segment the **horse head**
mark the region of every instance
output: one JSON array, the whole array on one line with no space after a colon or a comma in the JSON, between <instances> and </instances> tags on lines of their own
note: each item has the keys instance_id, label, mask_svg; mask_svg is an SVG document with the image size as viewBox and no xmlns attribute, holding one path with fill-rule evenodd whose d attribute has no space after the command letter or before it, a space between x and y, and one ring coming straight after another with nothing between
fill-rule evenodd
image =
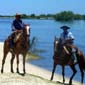
<instances>
[{"instance_id":1,"label":"horse head","mask_svg":"<svg viewBox=\"0 0 85 85\"><path fill-rule=\"evenodd\" d=\"M28 37L29 35L30 37L30 25L29 24L25 24L24 27L23 33L24 31Z\"/></svg>"},{"instance_id":2,"label":"horse head","mask_svg":"<svg viewBox=\"0 0 85 85\"><path fill-rule=\"evenodd\" d=\"M55 37L54 42L54 51L55 53L58 49L59 45L59 38Z\"/></svg>"},{"instance_id":3,"label":"horse head","mask_svg":"<svg viewBox=\"0 0 85 85\"><path fill-rule=\"evenodd\" d=\"M65 55L66 53L64 49L62 43L61 45L61 41L60 38L56 38L55 36L54 43L54 55L58 57L61 56L61 57ZM66 54L66 56L67 56L67 55Z\"/></svg>"}]
</instances>

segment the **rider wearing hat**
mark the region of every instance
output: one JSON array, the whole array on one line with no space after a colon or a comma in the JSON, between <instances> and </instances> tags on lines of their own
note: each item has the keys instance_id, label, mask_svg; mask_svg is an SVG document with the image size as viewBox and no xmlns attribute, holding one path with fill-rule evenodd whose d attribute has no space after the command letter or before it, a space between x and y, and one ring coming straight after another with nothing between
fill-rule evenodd
<instances>
[{"instance_id":1,"label":"rider wearing hat","mask_svg":"<svg viewBox=\"0 0 85 85\"><path fill-rule=\"evenodd\" d=\"M69 44L73 44L74 37L72 33L72 32L67 31L71 28L67 26L62 26L61 28L63 31L60 36L60 38L62 42L62 44L65 43L66 40L68 43Z\"/></svg>"},{"instance_id":2,"label":"rider wearing hat","mask_svg":"<svg viewBox=\"0 0 85 85\"><path fill-rule=\"evenodd\" d=\"M65 45L69 45L67 46L73 45L74 36L73 36L72 32L67 31L71 28L65 25L60 28L64 31L60 34L60 42L62 46L63 46L65 51L68 53L69 53ZM76 63L76 62L75 49L71 48L72 60L73 58L74 63Z\"/></svg>"},{"instance_id":3,"label":"rider wearing hat","mask_svg":"<svg viewBox=\"0 0 85 85\"><path fill-rule=\"evenodd\" d=\"M14 47L15 43L14 41L16 36L20 35L20 34L22 31L24 27L24 24L21 19L21 14L17 13L15 16L15 18L12 23L12 30L13 32L11 36L10 42L10 46L11 48Z\"/></svg>"},{"instance_id":4,"label":"rider wearing hat","mask_svg":"<svg viewBox=\"0 0 85 85\"><path fill-rule=\"evenodd\" d=\"M15 15L15 19L12 24L12 31L22 30L24 26L24 24L21 19L21 14L16 13L18 14Z\"/></svg>"}]
</instances>

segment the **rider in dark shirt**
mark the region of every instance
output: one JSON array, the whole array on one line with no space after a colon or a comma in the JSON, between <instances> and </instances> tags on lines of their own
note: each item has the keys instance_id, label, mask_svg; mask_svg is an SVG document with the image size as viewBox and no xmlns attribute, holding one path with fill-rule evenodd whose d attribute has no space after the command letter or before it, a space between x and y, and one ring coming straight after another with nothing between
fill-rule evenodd
<instances>
[{"instance_id":1,"label":"rider in dark shirt","mask_svg":"<svg viewBox=\"0 0 85 85\"><path fill-rule=\"evenodd\" d=\"M24 24L21 19L21 15L20 14L16 14L15 18L17 18L13 21L12 26L12 31L22 30L24 26Z\"/></svg>"},{"instance_id":2,"label":"rider in dark shirt","mask_svg":"<svg viewBox=\"0 0 85 85\"><path fill-rule=\"evenodd\" d=\"M15 19L14 21L13 19L12 28L13 34L12 32L10 43L10 47L13 47L14 45L14 40L16 33L17 32L21 32L23 30L24 26L24 24L21 19L21 14L16 14Z\"/></svg>"}]
</instances>

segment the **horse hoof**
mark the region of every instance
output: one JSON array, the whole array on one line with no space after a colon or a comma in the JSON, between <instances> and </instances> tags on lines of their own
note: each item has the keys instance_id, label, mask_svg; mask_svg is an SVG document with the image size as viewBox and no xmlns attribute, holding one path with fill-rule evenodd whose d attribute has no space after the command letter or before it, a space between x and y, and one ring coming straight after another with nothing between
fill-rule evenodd
<instances>
[{"instance_id":1,"label":"horse hoof","mask_svg":"<svg viewBox=\"0 0 85 85\"><path fill-rule=\"evenodd\" d=\"M22 75L23 76L25 76L24 72Z\"/></svg>"},{"instance_id":2,"label":"horse hoof","mask_svg":"<svg viewBox=\"0 0 85 85\"><path fill-rule=\"evenodd\" d=\"M18 73L19 75L24 76L25 76L25 73Z\"/></svg>"},{"instance_id":3,"label":"horse hoof","mask_svg":"<svg viewBox=\"0 0 85 85\"><path fill-rule=\"evenodd\" d=\"M3 70L1 70L1 73L3 73Z\"/></svg>"},{"instance_id":4,"label":"horse hoof","mask_svg":"<svg viewBox=\"0 0 85 85\"><path fill-rule=\"evenodd\" d=\"M22 73L25 74L26 74L26 72Z\"/></svg>"},{"instance_id":5,"label":"horse hoof","mask_svg":"<svg viewBox=\"0 0 85 85\"><path fill-rule=\"evenodd\" d=\"M25 76L26 72L25 72L21 74L23 75L21 76Z\"/></svg>"},{"instance_id":6,"label":"horse hoof","mask_svg":"<svg viewBox=\"0 0 85 85\"><path fill-rule=\"evenodd\" d=\"M19 71L17 67L16 73L19 73Z\"/></svg>"},{"instance_id":7,"label":"horse hoof","mask_svg":"<svg viewBox=\"0 0 85 85\"><path fill-rule=\"evenodd\" d=\"M19 71L15 72L19 74Z\"/></svg>"},{"instance_id":8,"label":"horse hoof","mask_svg":"<svg viewBox=\"0 0 85 85\"><path fill-rule=\"evenodd\" d=\"M50 80L51 81L54 79L51 77Z\"/></svg>"},{"instance_id":9,"label":"horse hoof","mask_svg":"<svg viewBox=\"0 0 85 85\"><path fill-rule=\"evenodd\" d=\"M72 82L69 82L69 85L72 85Z\"/></svg>"},{"instance_id":10,"label":"horse hoof","mask_svg":"<svg viewBox=\"0 0 85 85\"><path fill-rule=\"evenodd\" d=\"M11 73L14 73L14 71L11 71Z\"/></svg>"}]
</instances>

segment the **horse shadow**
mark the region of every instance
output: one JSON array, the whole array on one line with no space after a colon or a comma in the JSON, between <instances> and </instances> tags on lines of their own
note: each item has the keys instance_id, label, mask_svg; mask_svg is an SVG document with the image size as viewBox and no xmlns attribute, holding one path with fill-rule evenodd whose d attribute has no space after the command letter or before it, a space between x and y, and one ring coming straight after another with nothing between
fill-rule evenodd
<instances>
[{"instance_id":1,"label":"horse shadow","mask_svg":"<svg viewBox=\"0 0 85 85\"><path fill-rule=\"evenodd\" d=\"M18 74L24 77L25 75L25 73L22 73L18 72Z\"/></svg>"},{"instance_id":2,"label":"horse shadow","mask_svg":"<svg viewBox=\"0 0 85 85\"><path fill-rule=\"evenodd\" d=\"M69 85L69 83L65 83L58 81L55 82L61 85ZM70 84L73 85L77 85L75 84ZM81 85L82 85L82 84L81 83Z\"/></svg>"}]
</instances>

